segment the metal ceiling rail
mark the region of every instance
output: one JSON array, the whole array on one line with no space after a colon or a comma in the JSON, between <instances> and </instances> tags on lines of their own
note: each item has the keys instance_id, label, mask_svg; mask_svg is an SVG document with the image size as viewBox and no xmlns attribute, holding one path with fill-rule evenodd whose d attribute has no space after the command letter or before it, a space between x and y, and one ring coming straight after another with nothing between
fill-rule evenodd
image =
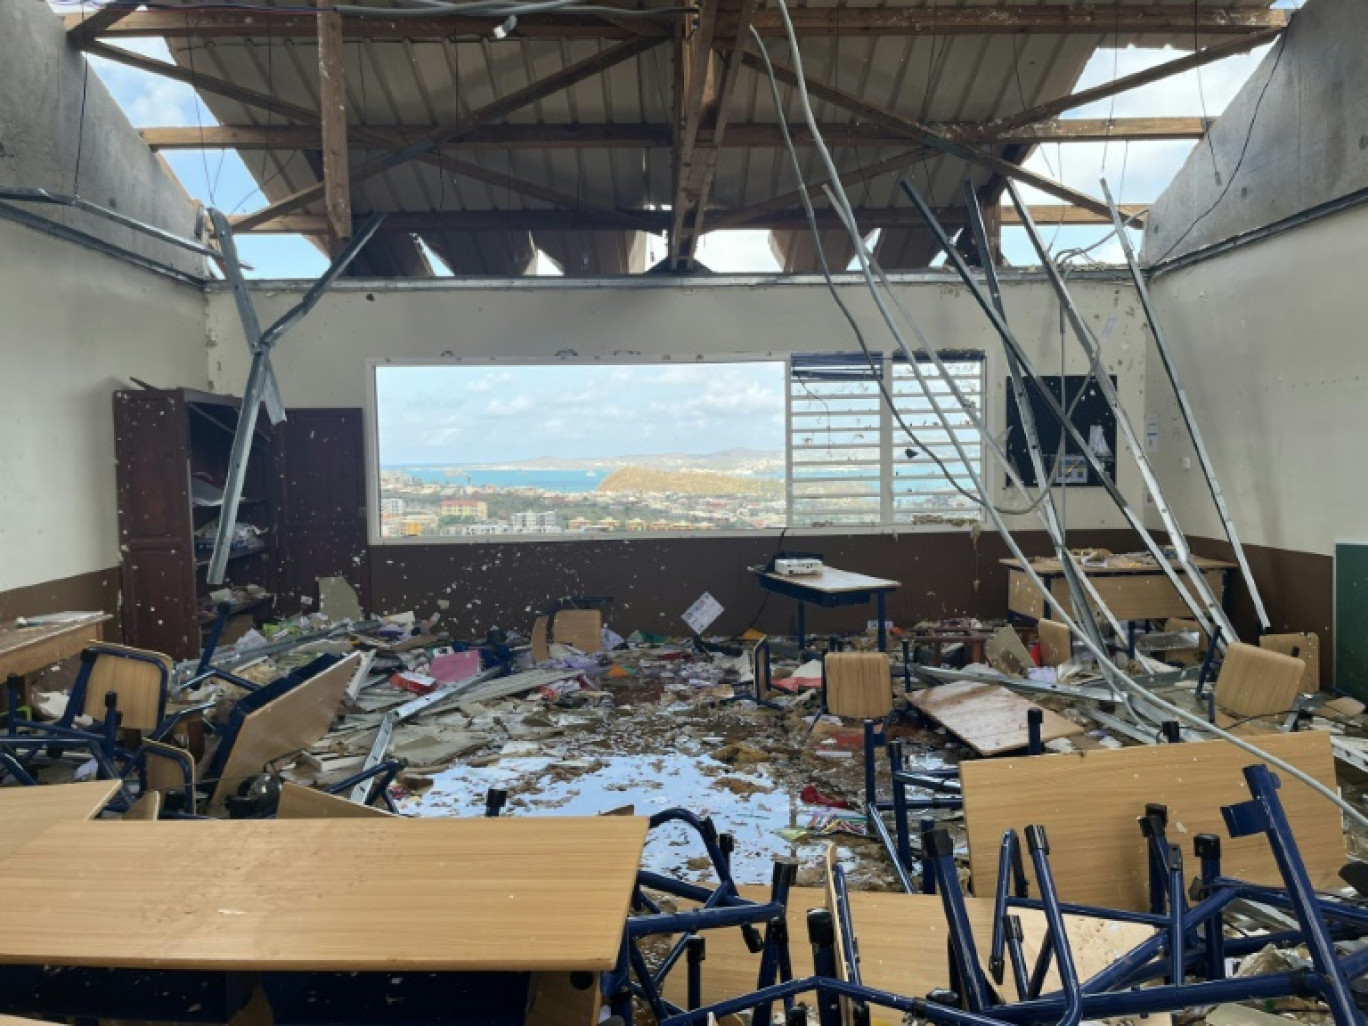
<instances>
[{"instance_id":1,"label":"metal ceiling rail","mask_svg":"<svg viewBox=\"0 0 1368 1026\"><path fill-rule=\"evenodd\" d=\"M1013 182L1009 179L1005 183L1008 194L1021 216L1022 224L1060 301L1067 319L1080 346L1088 357L1093 379L1101 393L1113 410L1117 422L1167 532L1169 540L1195 591L1205 606L1210 621L1222 627L1222 644L1238 640L1238 635L1200 568L1196 566L1191 548L1166 499L1153 466L1109 376L1104 372L1096 373L1102 366L1100 345L1078 309Z\"/></svg>"},{"instance_id":2,"label":"metal ceiling rail","mask_svg":"<svg viewBox=\"0 0 1368 1026\"><path fill-rule=\"evenodd\" d=\"M1110 208L1115 231L1120 242L1143 310L1148 321L1154 341L1196 453L1209 490L1251 597L1263 631L1268 631L1270 623L1265 607L1217 479L1216 474L1164 332L1152 302L1147 285L1112 195L1104 178L1101 184L1105 200Z\"/></svg>"},{"instance_id":3,"label":"metal ceiling rail","mask_svg":"<svg viewBox=\"0 0 1368 1026\"><path fill-rule=\"evenodd\" d=\"M899 179L900 188L922 213L923 218L953 267L1006 346L1020 363L1026 377L1051 414L1067 434L1121 513L1130 528L1138 535L1198 622L1210 635L1211 625L1202 606L1194 600L1164 554L1161 546L1129 504L1112 477L1101 463L1058 399L1044 384L1011 328L979 286L963 258L930 207L912 184L905 177Z\"/></svg>"},{"instance_id":4,"label":"metal ceiling rail","mask_svg":"<svg viewBox=\"0 0 1368 1026\"><path fill-rule=\"evenodd\" d=\"M218 255L215 251L192 239L188 239L106 207L92 203L77 196L54 193L44 189L14 186L0 186L0 200L39 203L70 207L105 219L155 239L217 261Z\"/></svg>"},{"instance_id":5,"label":"metal ceiling rail","mask_svg":"<svg viewBox=\"0 0 1368 1026\"><path fill-rule=\"evenodd\" d=\"M208 212L221 250L219 261L232 288L247 344L252 353L252 360L243 394L237 427L229 459L217 532L207 574L207 583L218 585L224 581L256 423L261 405L265 403L272 423L279 423L285 416L270 358L272 349L286 331L304 317L370 240L382 222L384 215L372 215L300 301L263 332L238 260L232 229L225 215L214 208Z\"/></svg>"}]
</instances>

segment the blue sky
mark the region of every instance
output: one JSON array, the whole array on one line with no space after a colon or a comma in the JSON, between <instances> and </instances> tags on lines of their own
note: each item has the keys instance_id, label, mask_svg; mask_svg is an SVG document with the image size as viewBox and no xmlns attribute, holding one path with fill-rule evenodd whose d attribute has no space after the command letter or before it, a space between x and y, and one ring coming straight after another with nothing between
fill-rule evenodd
<instances>
[{"instance_id":1,"label":"blue sky","mask_svg":"<svg viewBox=\"0 0 1368 1026\"><path fill-rule=\"evenodd\" d=\"M784 445L784 371L782 362L643 365L455 367L451 366L378 367L376 373L379 445L381 465L445 462L492 463L542 457L587 458L670 453L705 454L738 447L780 452Z\"/></svg>"},{"instance_id":2,"label":"blue sky","mask_svg":"<svg viewBox=\"0 0 1368 1026\"><path fill-rule=\"evenodd\" d=\"M1121 202L1153 202L1192 150L1192 142L1059 143L1040 147L1026 166L1090 194L1099 195L1098 179L1105 175ZM1102 117L1219 115L1257 64L1264 51L1259 50L1071 112L1068 117ZM93 65L136 127L212 124L216 121L188 86L96 58ZM266 202L241 158L231 151L166 151L165 157L191 195L231 213L250 212ZM315 277L327 263L315 245L300 236L243 236L238 247L254 278ZM777 272L766 231L713 233L700 244L700 259L718 273ZM1078 88L1087 88L1176 57L1173 51L1125 49L1098 51L1085 70ZM1089 227L1041 227L1055 252L1092 245L1107 235L1105 229ZM1020 229L1004 230L1004 247L1010 263L1037 263ZM149 56L169 61L165 45L155 40L132 40L121 43ZM1091 255L1106 262L1120 262L1120 248L1114 240L1103 244ZM1054 203L1054 198L1026 189L1027 202ZM663 254L663 241L654 241L652 256ZM544 273L555 273L548 260L540 262ZM1286 0L1276 6L1301 6Z\"/></svg>"}]
</instances>

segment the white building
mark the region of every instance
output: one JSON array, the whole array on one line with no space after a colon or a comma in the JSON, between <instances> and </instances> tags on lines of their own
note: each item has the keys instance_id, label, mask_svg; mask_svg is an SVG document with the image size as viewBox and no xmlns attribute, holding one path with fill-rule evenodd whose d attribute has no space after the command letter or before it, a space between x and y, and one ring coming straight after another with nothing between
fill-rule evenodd
<instances>
[{"instance_id":1,"label":"white building","mask_svg":"<svg viewBox=\"0 0 1368 1026\"><path fill-rule=\"evenodd\" d=\"M389 516L402 517L405 512L405 501L403 498L391 497L380 499L380 511L383 516Z\"/></svg>"},{"instance_id":2,"label":"white building","mask_svg":"<svg viewBox=\"0 0 1368 1026\"><path fill-rule=\"evenodd\" d=\"M514 514L511 518L511 527L515 532L524 533L552 533L560 530L557 514L553 511L536 512L531 510Z\"/></svg>"}]
</instances>

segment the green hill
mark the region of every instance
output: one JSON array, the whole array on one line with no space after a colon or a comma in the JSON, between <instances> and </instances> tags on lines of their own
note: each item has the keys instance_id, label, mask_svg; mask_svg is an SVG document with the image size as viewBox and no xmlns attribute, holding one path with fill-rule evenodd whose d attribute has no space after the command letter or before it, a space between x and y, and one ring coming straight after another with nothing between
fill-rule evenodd
<instances>
[{"instance_id":1,"label":"green hill","mask_svg":"<svg viewBox=\"0 0 1368 1026\"><path fill-rule=\"evenodd\" d=\"M596 490L600 492L668 492L692 495L742 495L763 498L781 498L784 494L784 483L780 480L707 472L657 470L638 466L629 466L617 470L599 483Z\"/></svg>"}]
</instances>

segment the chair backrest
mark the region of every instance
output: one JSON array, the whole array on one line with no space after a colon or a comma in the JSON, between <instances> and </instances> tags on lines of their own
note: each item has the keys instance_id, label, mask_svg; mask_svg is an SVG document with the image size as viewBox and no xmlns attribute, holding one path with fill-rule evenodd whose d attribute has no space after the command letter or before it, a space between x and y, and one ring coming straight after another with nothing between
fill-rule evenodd
<instances>
[{"instance_id":1,"label":"chair backrest","mask_svg":"<svg viewBox=\"0 0 1368 1026\"><path fill-rule=\"evenodd\" d=\"M1305 665L1301 659L1241 643L1233 643L1228 647L1215 687L1215 701L1219 709L1235 717L1252 717L1287 712L1292 706L1301 688Z\"/></svg>"},{"instance_id":2,"label":"chair backrest","mask_svg":"<svg viewBox=\"0 0 1368 1026\"><path fill-rule=\"evenodd\" d=\"M837 716L859 719L879 719L887 715L892 709L891 665L887 654L879 652L831 652L823 659L827 710Z\"/></svg>"},{"instance_id":3,"label":"chair backrest","mask_svg":"<svg viewBox=\"0 0 1368 1026\"><path fill-rule=\"evenodd\" d=\"M147 791L138 798L123 816L123 820L155 820L159 818L162 804L162 794L158 791Z\"/></svg>"},{"instance_id":4,"label":"chair backrest","mask_svg":"<svg viewBox=\"0 0 1368 1026\"><path fill-rule=\"evenodd\" d=\"M166 743L145 740L138 753L142 759L142 782L145 794L154 791L162 794L179 793L184 794L184 811L194 815L196 808L196 765L194 757L189 751Z\"/></svg>"},{"instance_id":5,"label":"chair backrest","mask_svg":"<svg viewBox=\"0 0 1368 1026\"><path fill-rule=\"evenodd\" d=\"M169 656L156 652L109 644L99 644L88 648L85 652L94 654L87 674L83 667L84 687L83 701L73 692L73 697L82 703L80 711L98 721L103 721L105 714L105 695L112 690L118 696L117 710L122 714L120 724L124 729L150 731L159 726L164 718L166 700L173 664Z\"/></svg>"}]
</instances>

